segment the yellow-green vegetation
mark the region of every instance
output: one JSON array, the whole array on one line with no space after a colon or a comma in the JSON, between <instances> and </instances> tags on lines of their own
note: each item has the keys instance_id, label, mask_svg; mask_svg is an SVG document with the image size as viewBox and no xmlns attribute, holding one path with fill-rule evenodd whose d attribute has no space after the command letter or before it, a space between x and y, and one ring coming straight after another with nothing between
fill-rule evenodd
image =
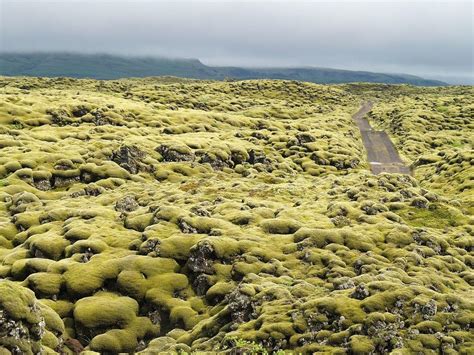
<instances>
[{"instance_id":1,"label":"yellow-green vegetation","mask_svg":"<svg viewBox=\"0 0 474 355\"><path fill-rule=\"evenodd\" d=\"M403 95L390 93L378 95L377 103L370 114L370 121L378 127L385 130L392 136L397 147L406 160L415 168L415 176L428 188L434 191L457 197L473 214L474 210L473 183L474 169L474 89L470 87L454 87L450 88L407 90Z\"/></svg>"},{"instance_id":2,"label":"yellow-green vegetation","mask_svg":"<svg viewBox=\"0 0 474 355\"><path fill-rule=\"evenodd\" d=\"M0 77L0 352L25 353L78 353L82 350L103 353L149 353L239 350L248 354L289 350L301 353L473 353L474 337L471 330L474 312L472 185L473 92L471 87L425 88L363 84L330 86L284 81L213 82L156 78L110 81ZM415 175L370 174L359 132L351 117L367 99L376 102L369 119L390 133L404 158L415 166Z\"/></svg>"}]
</instances>

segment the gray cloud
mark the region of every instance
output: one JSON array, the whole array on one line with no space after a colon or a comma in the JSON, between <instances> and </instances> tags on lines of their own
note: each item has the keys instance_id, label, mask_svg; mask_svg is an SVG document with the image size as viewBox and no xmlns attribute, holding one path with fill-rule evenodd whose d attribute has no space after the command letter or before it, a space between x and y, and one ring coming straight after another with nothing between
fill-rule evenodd
<instances>
[{"instance_id":1,"label":"gray cloud","mask_svg":"<svg viewBox=\"0 0 474 355\"><path fill-rule=\"evenodd\" d=\"M172 57L194 57L213 65L271 66L319 66L391 72L405 72L436 77L472 77L473 65L472 1L399 1L334 1L330 2L312 1L301 2L251 1L238 2L234 1L209 2L199 1L81 1L77 0L49 1L1 0L0 47L1 51L46 51L53 50L87 52L105 52L132 55L158 55Z\"/></svg>"}]
</instances>

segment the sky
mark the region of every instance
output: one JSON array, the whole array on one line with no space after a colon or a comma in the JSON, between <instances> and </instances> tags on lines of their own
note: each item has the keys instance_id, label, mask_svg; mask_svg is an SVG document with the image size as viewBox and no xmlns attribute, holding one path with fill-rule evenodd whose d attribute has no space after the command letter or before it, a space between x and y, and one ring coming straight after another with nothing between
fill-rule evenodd
<instances>
[{"instance_id":1,"label":"sky","mask_svg":"<svg viewBox=\"0 0 474 355\"><path fill-rule=\"evenodd\" d=\"M196 58L209 65L230 65L256 67L281 66L310 66L398 73L407 73L459 83L474 84L473 69L473 1L432 1L427 0L371 1L342 0L324 1L252 1L128 0L64 0L60 1L34 0L0 0L0 51L66 51L86 53L106 53L141 56L150 55L169 57Z\"/></svg>"}]
</instances>

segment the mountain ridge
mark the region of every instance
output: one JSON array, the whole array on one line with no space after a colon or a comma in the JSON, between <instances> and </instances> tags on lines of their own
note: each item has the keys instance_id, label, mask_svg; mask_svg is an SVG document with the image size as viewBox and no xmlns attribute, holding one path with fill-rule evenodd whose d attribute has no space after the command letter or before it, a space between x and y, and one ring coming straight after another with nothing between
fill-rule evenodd
<instances>
[{"instance_id":1,"label":"mountain ridge","mask_svg":"<svg viewBox=\"0 0 474 355\"><path fill-rule=\"evenodd\" d=\"M209 66L194 58L174 58L143 56L131 57L108 54L84 54L59 52L16 53L12 52L0 53L0 75L11 76L71 77L76 78L106 79L115 79L131 77L166 76L175 76L184 78L217 80L234 79L238 80L255 79L274 79L297 80L323 84L332 84L358 82L364 82L394 84L409 84L421 86L443 86L448 84L442 81L426 79L414 75L386 73L315 67L268 67Z\"/></svg>"}]
</instances>

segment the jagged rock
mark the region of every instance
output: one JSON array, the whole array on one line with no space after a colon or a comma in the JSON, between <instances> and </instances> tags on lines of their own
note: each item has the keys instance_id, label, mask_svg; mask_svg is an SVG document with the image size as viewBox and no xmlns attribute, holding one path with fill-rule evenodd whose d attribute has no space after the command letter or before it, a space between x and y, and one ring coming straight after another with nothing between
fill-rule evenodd
<instances>
[{"instance_id":1,"label":"jagged rock","mask_svg":"<svg viewBox=\"0 0 474 355\"><path fill-rule=\"evenodd\" d=\"M268 136L265 134L261 132L252 132L251 136L254 138L261 140L265 140L268 139Z\"/></svg>"},{"instance_id":2,"label":"jagged rock","mask_svg":"<svg viewBox=\"0 0 474 355\"><path fill-rule=\"evenodd\" d=\"M193 234L198 233L198 230L186 222L185 220L181 219L178 221L178 225L182 232L188 234Z\"/></svg>"},{"instance_id":3,"label":"jagged rock","mask_svg":"<svg viewBox=\"0 0 474 355\"><path fill-rule=\"evenodd\" d=\"M265 349L269 349L273 352L278 352L286 347L288 342L286 339L281 339L270 338L262 340L262 345Z\"/></svg>"},{"instance_id":4,"label":"jagged rock","mask_svg":"<svg viewBox=\"0 0 474 355\"><path fill-rule=\"evenodd\" d=\"M213 264L213 260L215 259L215 252L213 247L208 241L202 241L204 242L199 242L196 246L192 248L187 264L188 268L196 273L214 274Z\"/></svg>"},{"instance_id":5,"label":"jagged rock","mask_svg":"<svg viewBox=\"0 0 474 355\"><path fill-rule=\"evenodd\" d=\"M67 111L63 110L48 110L45 112L51 116L51 123L60 126L64 126L68 125L72 123L71 119Z\"/></svg>"},{"instance_id":6,"label":"jagged rock","mask_svg":"<svg viewBox=\"0 0 474 355\"><path fill-rule=\"evenodd\" d=\"M156 325L161 323L161 318L162 318L159 310L155 309L150 311L147 313L147 317L151 320L151 322Z\"/></svg>"},{"instance_id":7,"label":"jagged rock","mask_svg":"<svg viewBox=\"0 0 474 355\"><path fill-rule=\"evenodd\" d=\"M435 301L434 300L430 300L430 301L421 307L421 312L423 316L424 319L429 319L436 315L437 311L437 305Z\"/></svg>"},{"instance_id":8,"label":"jagged rock","mask_svg":"<svg viewBox=\"0 0 474 355\"><path fill-rule=\"evenodd\" d=\"M142 351L146 348L147 344L143 339L139 341L136 348L135 349L136 352L138 352Z\"/></svg>"},{"instance_id":9,"label":"jagged rock","mask_svg":"<svg viewBox=\"0 0 474 355\"><path fill-rule=\"evenodd\" d=\"M429 201L426 198L419 196L415 198L411 201L411 206L413 206L417 208L424 208L422 209L428 208Z\"/></svg>"},{"instance_id":10,"label":"jagged rock","mask_svg":"<svg viewBox=\"0 0 474 355\"><path fill-rule=\"evenodd\" d=\"M197 276L193 282L193 286L195 291L197 295L201 296L206 294L207 290L213 285L209 282L209 276L206 274L201 274Z\"/></svg>"},{"instance_id":11,"label":"jagged rock","mask_svg":"<svg viewBox=\"0 0 474 355\"><path fill-rule=\"evenodd\" d=\"M255 312L254 305L250 296L243 293L237 288L225 297L225 301L228 305L229 310L231 315L232 321L236 323L241 323L246 322L255 317Z\"/></svg>"},{"instance_id":12,"label":"jagged rock","mask_svg":"<svg viewBox=\"0 0 474 355\"><path fill-rule=\"evenodd\" d=\"M102 187L94 185L87 185L83 190L77 191L73 193L71 193L70 197L75 198L82 196L98 196L103 193L105 189Z\"/></svg>"},{"instance_id":13,"label":"jagged rock","mask_svg":"<svg viewBox=\"0 0 474 355\"><path fill-rule=\"evenodd\" d=\"M97 175L90 172L85 171L81 171L80 177L80 181L87 184L93 182L97 181L99 178Z\"/></svg>"},{"instance_id":14,"label":"jagged rock","mask_svg":"<svg viewBox=\"0 0 474 355\"><path fill-rule=\"evenodd\" d=\"M211 215L211 213L207 210L204 208L198 206L194 206L196 207L191 208L191 212L199 216L206 217L210 217Z\"/></svg>"},{"instance_id":15,"label":"jagged rock","mask_svg":"<svg viewBox=\"0 0 474 355\"><path fill-rule=\"evenodd\" d=\"M156 148L156 151L162 155L164 161L171 162L190 161L194 161L195 157L191 149L185 146L178 146L180 147L173 146L173 147L163 144Z\"/></svg>"},{"instance_id":16,"label":"jagged rock","mask_svg":"<svg viewBox=\"0 0 474 355\"><path fill-rule=\"evenodd\" d=\"M108 119L108 118L104 116L101 110L97 109L91 111L92 117L93 115L92 123L97 126L100 126L113 123Z\"/></svg>"},{"instance_id":17,"label":"jagged rock","mask_svg":"<svg viewBox=\"0 0 474 355\"><path fill-rule=\"evenodd\" d=\"M141 161L145 156L146 154L138 148L134 146L121 146L119 150L113 152L111 159L113 161L126 170L133 174L135 174L139 172L141 165Z\"/></svg>"},{"instance_id":18,"label":"jagged rock","mask_svg":"<svg viewBox=\"0 0 474 355\"><path fill-rule=\"evenodd\" d=\"M32 252L34 257L37 258L46 258L46 256L41 250L37 248L33 248L33 252Z\"/></svg>"},{"instance_id":19,"label":"jagged rock","mask_svg":"<svg viewBox=\"0 0 474 355\"><path fill-rule=\"evenodd\" d=\"M83 254L80 259L81 262L85 263L89 262L90 259L94 254L91 248L86 248L85 252Z\"/></svg>"},{"instance_id":20,"label":"jagged rock","mask_svg":"<svg viewBox=\"0 0 474 355\"><path fill-rule=\"evenodd\" d=\"M306 144L304 143L315 142L316 140L316 138L312 135L309 133L304 132L302 133L298 133L296 136L297 141L298 139L298 144L301 145Z\"/></svg>"},{"instance_id":21,"label":"jagged rock","mask_svg":"<svg viewBox=\"0 0 474 355\"><path fill-rule=\"evenodd\" d=\"M42 191L47 191L51 189L52 188L51 183L52 182L48 179L34 179L33 182L33 186Z\"/></svg>"},{"instance_id":22,"label":"jagged rock","mask_svg":"<svg viewBox=\"0 0 474 355\"><path fill-rule=\"evenodd\" d=\"M348 218L344 216L337 216L332 218L331 217L331 221L336 227L340 228L351 225L351 220Z\"/></svg>"},{"instance_id":23,"label":"jagged rock","mask_svg":"<svg viewBox=\"0 0 474 355\"><path fill-rule=\"evenodd\" d=\"M245 151L232 151L231 153L230 160L232 161L233 165L234 166L245 163L248 159L249 157L247 152Z\"/></svg>"},{"instance_id":24,"label":"jagged rock","mask_svg":"<svg viewBox=\"0 0 474 355\"><path fill-rule=\"evenodd\" d=\"M128 195L127 195L117 201L115 205L115 210L121 212L131 212L136 210L139 206L134 196Z\"/></svg>"},{"instance_id":25,"label":"jagged rock","mask_svg":"<svg viewBox=\"0 0 474 355\"><path fill-rule=\"evenodd\" d=\"M139 250L139 254L143 255L147 255L151 253L156 253L156 255L159 255L160 249L160 243L161 243L159 239L148 239L140 246Z\"/></svg>"},{"instance_id":26,"label":"jagged rock","mask_svg":"<svg viewBox=\"0 0 474 355\"><path fill-rule=\"evenodd\" d=\"M340 290L350 289L354 287L355 285L353 280L347 277L341 277L333 282L334 286L335 289Z\"/></svg>"},{"instance_id":27,"label":"jagged rock","mask_svg":"<svg viewBox=\"0 0 474 355\"><path fill-rule=\"evenodd\" d=\"M206 163L210 164L213 169L220 170L226 167L233 167L234 165L233 161L229 159L225 160L224 158L217 156L212 156L206 153L205 153L201 155L199 162L203 164L207 164Z\"/></svg>"},{"instance_id":28,"label":"jagged rock","mask_svg":"<svg viewBox=\"0 0 474 355\"><path fill-rule=\"evenodd\" d=\"M399 192L402 196L405 199L409 199L413 197L413 192L407 189L401 189Z\"/></svg>"},{"instance_id":29,"label":"jagged rock","mask_svg":"<svg viewBox=\"0 0 474 355\"><path fill-rule=\"evenodd\" d=\"M355 290L351 295L351 297L357 299L362 300L370 296L370 293L366 287L365 284L361 283L362 284L357 285Z\"/></svg>"},{"instance_id":30,"label":"jagged rock","mask_svg":"<svg viewBox=\"0 0 474 355\"><path fill-rule=\"evenodd\" d=\"M86 106L81 105L74 107L71 111L71 112L73 116L78 118L83 116L87 114L89 111L89 110Z\"/></svg>"},{"instance_id":31,"label":"jagged rock","mask_svg":"<svg viewBox=\"0 0 474 355\"><path fill-rule=\"evenodd\" d=\"M255 149L251 149L248 153L249 153L249 157L248 162L251 164L255 164L259 163L264 164L268 164L271 162L270 161L265 155L263 152L254 150Z\"/></svg>"},{"instance_id":32,"label":"jagged rock","mask_svg":"<svg viewBox=\"0 0 474 355\"><path fill-rule=\"evenodd\" d=\"M80 176L68 177L53 176L52 182L52 186L55 188L62 188L70 186L79 181L80 181Z\"/></svg>"},{"instance_id":33,"label":"jagged rock","mask_svg":"<svg viewBox=\"0 0 474 355\"><path fill-rule=\"evenodd\" d=\"M375 203L371 201L366 201L362 203L361 210L362 210L368 215L376 215L379 213L388 211L387 207L384 205L380 203Z\"/></svg>"}]
</instances>

